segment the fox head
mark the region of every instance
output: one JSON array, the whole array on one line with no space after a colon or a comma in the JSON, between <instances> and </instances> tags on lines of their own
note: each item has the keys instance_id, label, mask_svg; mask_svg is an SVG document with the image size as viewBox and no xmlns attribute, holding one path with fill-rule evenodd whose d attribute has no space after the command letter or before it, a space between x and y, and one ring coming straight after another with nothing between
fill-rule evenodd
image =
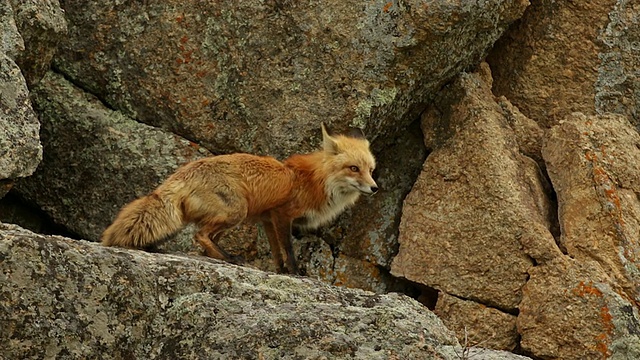
<instances>
[{"instance_id":1,"label":"fox head","mask_svg":"<svg viewBox=\"0 0 640 360\"><path fill-rule=\"evenodd\" d=\"M323 150L327 156L325 165L329 174L328 180L331 184L334 190L344 193L354 193L373 194L378 191L378 187L376 183L372 178L372 174L376 166L375 159L370 150L368 142L361 130L355 129L348 135L331 135L323 122L322 124Z\"/></svg>"}]
</instances>

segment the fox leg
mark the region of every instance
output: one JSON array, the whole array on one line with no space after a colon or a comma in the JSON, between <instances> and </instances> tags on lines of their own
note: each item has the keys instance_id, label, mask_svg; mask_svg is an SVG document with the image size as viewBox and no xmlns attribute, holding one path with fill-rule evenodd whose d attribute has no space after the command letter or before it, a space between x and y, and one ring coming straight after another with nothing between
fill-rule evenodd
<instances>
[{"instance_id":1,"label":"fox leg","mask_svg":"<svg viewBox=\"0 0 640 360\"><path fill-rule=\"evenodd\" d=\"M292 247L291 240L292 220L286 220L288 221L283 221L276 224L276 228L278 233L281 244L285 251L287 259L286 260L287 266L291 274L298 274L298 269Z\"/></svg>"},{"instance_id":2,"label":"fox leg","mask_svg":"<svg viewBox=\"0 0 640 360\"><path fill-rule=\"evenodd\" d=\"M283 260L279 240L278 242L276 231L274 226L272 222L270 220L262 222L270 245L270 246L277 273L283 273L285 272Z\"/></svg>"},{"instance_id":3,"label":"fox leg","mask_svg":"<svg viewBox=\"0 0 640 360\"><path fill-rule=\"evenodd\" d=\"M265 221L265 230L268 236L274 259L278 272L284 272L281 249L285 251L287 268L290 273L297 274L298 270L291 243L292 219L272 213L270 219L272 221Z\"/></svg>"},{"instance_id":4,"label":"fox leg","mask_svg":"<svg viewBox=\"0 0 640 360\"><path fill-rule=\"evenodd\" d=\"M206 256L237 264L244 262L242 258L237 256L233 256L228 253L217 244L224 231L236 225L237 224L231 224L224 222L214 220L214 221L206 223L195 236L196 240L204 250Z\"/></svg>"}]
</instances>

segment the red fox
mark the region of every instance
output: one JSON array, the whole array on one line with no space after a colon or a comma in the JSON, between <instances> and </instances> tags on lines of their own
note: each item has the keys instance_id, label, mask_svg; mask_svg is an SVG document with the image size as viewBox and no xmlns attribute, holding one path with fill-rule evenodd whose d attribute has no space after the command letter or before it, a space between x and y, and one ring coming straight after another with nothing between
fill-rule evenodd
<instances>
[{"instance_id":1,"label":"red fox","mask_svg":"<svg viewBox=\"0 0 640 360\"><path fill-rule=\"evenodd\" d=\"M308 154L294 155L281 162L271 157L240 153L208 157L190 162L182 166L150 194L135 200L123 207L113 222L104 232L101 240L103 245L131 248L146 248L165 239L190 223L194 223L200 228L194 238L203 248L206 256L227 261L234 262L233 258L217 245L222 233L246 220L262 222L268 238L277 272L285 272L281 250L285 252L288 271L292 273L298 272L291 244L292 225L304 229L314 229L330 222L348 207L354 204L361 194L375 194L379 188L371 176L376 164L368 143L360 129L355 129L348 135L332 135L322 123L323 150Z\"/></svg>"}]
</instances>

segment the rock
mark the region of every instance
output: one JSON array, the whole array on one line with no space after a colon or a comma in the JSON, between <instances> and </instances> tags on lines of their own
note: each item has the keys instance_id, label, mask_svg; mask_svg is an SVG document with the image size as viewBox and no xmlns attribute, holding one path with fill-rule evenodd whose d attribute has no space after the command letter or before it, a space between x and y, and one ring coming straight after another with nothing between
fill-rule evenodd
<instances>
[{"instance_id":1,"label":"rock","mask_svg":"<svg viewBox=\"0 0 640 360\"><path fill-rule=\"evenodd\" d=\"M32 68L48 67L52 56L51 52L55 45L47 44L47 37L51 32L42 27L35 31L36 25L46 23L45 9L49 5L56 9L57 1L53 3L37 1L18 1L0 0L0 61L0 150L0 199L12 188L14 180L33 174L42 158L42 148L39 138L39 123L29 98L28 84L37 77L36 70L31 73ZM59 24L64 24L64 18L60 12L55 20Z\"/></svg>"},{"instance_id":2,"label":"rock","mask_svg":"<svg viewBox=\"0 0 640 360\"><path fill-rule=\"evenodd\" d=\"M613 282L624 289L626 296L640 303L640 241L638 237L640 230L640 202L637 196L640 191L640 136L625 117L620 115L587 116L576 112L550 130L545 140L543 154L551 180L558 197L560 226L562 235L560 240L569 255L580 262L596 261Z\"/></svg>"},{"instance_id":3,"label":"rock","mask_svg":"<svg viewBox=\"0 0 640 360\"><path fill-rule=\"evenodd\" d=\"M478 73L464 73L440 93L433 107L424 114L422 124L427 148L434 149L427 158L416 183L404 203L399 239L400 250L391 267L391 273L460 298L471 300L504 312L515 312L522 297L521 288L527 281L529 269L536 263L543 263L562 255L550 231L553 209L544 190L542 174L534 161L520 153L516 137L503 111L491 94L488 70L485 64Z\"/></svg>"},{"instance_id":4,"label":"rock","mask_svg":"<svg viewBox=\"0 0 640 360\"><path fill-rule=\"evenodd\" d=\"M0 5L0 30L2 34L0 38L0 191L0 199L10 190L15 179L31 175L35 170L42 157L42 148L39 141L39 123L30 103L28 90L20 69L14 60L24 49L24 44L15 24L13 9L6 0L1 0Z\"/></svg>"},{"instance_id":5,"label":"rock","mask_svg":"<svg viewBox=\"0 0 640 360\"><path fill-rule=\"evenodd\" d=\"M209 358L313 359L328 358L385 359L459 359L455 354L463 352L453 335L435 315L410 298L398 294L378 295L362 291L330 286L308 279L271 274L226 264L204 258L153 254L137 251L103 247L93 243L31 233L16 226L1 224L0 229L0 280L3 285L0 291L4 311L0 312L0 340L4 345L0 350L0 357L9 359L24 358L87 358L99 353L104 358L177 358L186 359Z\"/></svg>"},{"instance_id":6,"label":"rock","mask_svg":"<svg viewBox=\"0 0 640 360\"><path fill-rule=\"evenodd\" d=\"M119 112L107 109L94 97L76 88L60 75L49 72L33 91L34 104L42 122L41 134L45 155L41 166L33 176L20 182L17 187L20 194L41 207L58 223L63 224L82 237L91 240L98 240L103 230L112 221L122 205L151 191L181 164L208 154L206 150L178 136L133 121Z\"/></svg>"},{"instance_id":7,"label":"rock","mask_svg":"<svg viewBox=\"0 0 640 360\"><path fill-rule=\"evenodd\" d=\"M442 319L445 326L455 332L460 343L469 346L479 346L486 348L510 351L515 349L519 341L516 326L516 316L483 305L473 301L465 300L440 292L434 312Z\"/></svg>"},{"instance_id":8,"label":"rock","mask_svg":"<svg viewBox=\"0 0 640 360\"><path fill-rule=\"evenodd\" d=\"M0 32L2 35L0 38L0 52L13 59L19 56L20 52L24 51L24 42L19 32L15 22L15 18L13 8L9 0L0 0Z\"/></svg>"},{"instance_id":9,"label":"rock","mask_svg":"<svg viewBox=\"0 0 640 360\"><path fill-rule=\"evenodd\" d=\"M464 349L462 352L456 351L457 359L484 360L519 360L530 359L529 357L517 355L509 352L503 351L499 351L491 350L483 348L472 347Z\"/></svg>"},{"instance_id":10,"label":"rock","mask_svg":"<svg viewBox=\"0 0 640 360\"><path fill-rule=\"evenodd\" d=\"M333 285L336 279L334 254L329 244L320 237L313 235L306 235L299 239L297 237L293 240L292 245L300 267L303 268L306 276L318 279Z\"/></svg>"},{"instance_id":11,"label":"rock","mask_svg":"<svg viewBox=\"0 0 640 360\"><path fill-rule=\"evenodd\" d=\"M65 19L64 12L61 8L58 0L10 0L14 9L16 25L25 44L25 49L15 59L25 77L28 87L33 88L49 69L52 59L57 50L58 43L67 35L67 25Z\"/></svg>"},{"instance_id":12,"label":"rock","mask_svg":"<svg viewBox=\"0 0 640 360\"><path fill-rule=\"evenodd\" d=\"M606 17L609 21L604 29L598 29L598 36L595 42L601 47L598 56L598 76L595 86L595 105L597 113L602 114L609 112L625 115L635 125L636 129L640 129L640 98L638 94L640 90L640 77L637 70L640 65L640 56L637 49L637 40L640 36L640 30L637 25L640 20L640 9L631 2L617 0L615 4L607 9Z\"/></svg>"},{"instance_id":13,"label":"rock","mask_svg":"<svg viewBox=\"0 0 640 360\"><path fill-rule=\"evenodd\" d=\"M167 128L217 153L238 151L264 153L281 157L294 152L312 150L319 140L318 122L329 121L342 131L348 124L364 128L374 138L386 138L414 120L427 102L445 82L467 66L477 63L506 28L523 14L529 1L490 0L479 3L437 3L372 1L327 1L320 3L261 1L224 2L215 6L199 1L133 2L121 3L70 0L63 2L70 32L55 60L56 67L70 79L126 115L154 126Z\"/></svg>"},{"instance_id":14,"label":"rock","mask_svg":"<svg viewBox=\"0 0 640 360\"><path fill-rule=\"evenodd\" d=\"M534 268L530 271L531 277L523 289L523 299L517 321L518 330L522 338L521 345L523 350L537 358L565 360L600 359L640 359L640 319L637 306L630 302L627 297L621 294L621 289L614 284L604 269L594 262L574 260L564 256L551 262Z\"/></svg>"},{"instance_id":15,"label":"rock","mask_svg":"<svg viewBox=\"0 0 640 360\"><path fill-rule=\"evenodd\" d=\"M65 228L53 222L47 215L47 214L36 206L25 201L15 191L9 193L0 200L0 222L19 225L19 226L34 232L42 234L53 234L60 235L72 238L78 238L76 234L71 233Z\"/></svg>"},{"instance_id":16,"label":"rock","mask_svg":"<svg viewBox=\"0 0 640 360\"><path fill-rule=\"evenodd\" d=\"M518 108L512 104L509 100L503 96L496 99L496 101L501 108L504 115L509 125L514 132L519 149L522 154L534 160L542 169L546 169L546 165L543 161L541 151L544 133L544 130L534 121L522 114Z\"/></svg>"},{"instance_id":17,"label":"rock","mask_svg":"<svg viewBox=\"0 0 640 360\"><path fill-rule=\"evenodd\" d=\"M318 121L333 122L338 132L350 124L366 129L371 140L378 138L375 148L402 152L402 160L394 159L390 151L382 160L381 183L388 187L387 195L368 199L344 218L330 233L328 242L314 248L318 253L297 253L310 262L301 264L309 273L333 282L338 275L334 270L336 258L349 259L340 270L359 263L380 272L380 279L352 278L349 283L372 283L371 290L394 289L393 279L387 272L397 248L397 228L402 201L418 172L411 169L420 167L425 150L415 133L401 134L437 89L462 68L478 61L509 24L522 14L528 2L491 1L477 6L464 4L455 7L394 5L383 2L363 6L359 3L275 4L252 1L224 4L214 9L201 2L127 3L120 4L64 2L69 34L55 60L55 70L105 103L106 107L94 100L77 115L74 105L53 106L49 104L86 102L78 91L58 92L62 87L40 84L35 99L56 111L42 109L51 127L44 130L47 144L47 162L39 176L18 186L20 194L37 204L80 237L96 240L122 205L152 190L168 173L192 155L177 154L189 139L217 153L242 150L279 156L310 150L319 144ZM272 270L271 256L263 231L249 226L223 238L220 244L232 253L246 257L249 266ZM178 133L180 140L154 129L150 138L136 135L139 125L108 125L114 116L128 121L134 119ZM193 246L187 232L162 247L163 252L192 252ZM84 110L95 108L106 116L94 125L98 131L92 139ZM157 160L149 158L157 140L163 144L179 141L180 145L167 145ZM124 126L129 136L116 141L103 135ZM64 121L55 120L57 110L67 114ZM59 170L72 159L73 169ZM43 39L43 44L53 43L54 37ZM70 120L80 118L78 125Z\"/></svg>"},{"instance_id":18,"label":"rock","mask_svg":"<svg viewBox=\"0 0 640 360\"><path fill-rule=\"evenodd\" d=\"M395 278L389 275L388 271L375 265L368 261L350 257L340 253L335 259L334 268L335 280L331 283L334 285L362 289L382 294L394 291L398 291L400 286Z\"/></svg>"},{"instance_id":19,"label":"rock","mask_svg":"<svg viewBox=\"0 0 640 360\"><path fill-rule=\"evenodd\" d=\"M640 230L640 204L636 195L639 190L640 136L624 116L615 115L588 116L575 112L546 133L541 153L558 199L558 216L561 233L560 244L567 254L529 269L530 278L524 287L517 323L522 349L527 353L543 359L593 359L597 358L628 359L640 358L640 318L638 311L638 267L637 254L640 249L637 235Z\"/></svg>"},{"instance_id":20,"label":"rock","mask_svg":"<svg viewBox=\"0 0 640 360\"><path fill-rule=\"evenodd\" d=\"M527 116L545 127L550 127L574 111L590 114L613 112L627 115L636 127L640 126L638 93L640 88L637 69L640 65L640 59L636 45L640 30L638 26L640 11L632 2L620 0L608 0L595 2L547 1L532 2L522 18L496 43L487 60L491 65L494 75L494 92L498 95L504 95Z\"/></svg>"},{"instance_id":21,"label":"rock","mask_svg":"<svg viewBox=\"0 0 640 360\"><path fill-rule=\"evenodd\" d=\"M37 117L32 108L27 87L19 68L11 58L0 52L0 118L0 156L0 179L14 179L31 175L37 167L39 162L42 158L42 148L39 141L39 125Z\"/></svg>"}]
</instances>

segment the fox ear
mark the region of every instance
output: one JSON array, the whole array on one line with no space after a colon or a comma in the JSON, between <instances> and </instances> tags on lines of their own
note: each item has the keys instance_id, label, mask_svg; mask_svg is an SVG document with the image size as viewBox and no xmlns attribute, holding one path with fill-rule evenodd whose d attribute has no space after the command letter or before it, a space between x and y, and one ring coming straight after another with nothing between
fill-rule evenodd
<instances>
[{"instance_id":1,"label":"fox ear","mask_svg":"<svg viewBox=\"0 0 640 360\"><path fill-rule=\"evenodd\" d=\"M334 138L330 135L330 132L324 122L321 124L323 143L323 147L324 151L331 154L335 154L339 153L338 145Z\"/></svg>"},{"instance_id":2,"label":"fox ear","mask_svg":"<svg viewBox=\"0 0 640 360\"><path fill-rule=\"evenodd\" d=\"M350 127L349 130L350 131L346 134L348 137L360 139L366 139L364 133L362 129L353 127Z\"/></svg>"},{"instance_id":3,"label":"fox ear","mask_svg":"<svg viewBox=\"0 0 640 360\"><path fill-rule=\"evenodd\" d=\"M323 122L321 122L321 130L322 128L323 137L332 135L333 133L331 129L328 125Z\"/></svg>"}]
</instances>

